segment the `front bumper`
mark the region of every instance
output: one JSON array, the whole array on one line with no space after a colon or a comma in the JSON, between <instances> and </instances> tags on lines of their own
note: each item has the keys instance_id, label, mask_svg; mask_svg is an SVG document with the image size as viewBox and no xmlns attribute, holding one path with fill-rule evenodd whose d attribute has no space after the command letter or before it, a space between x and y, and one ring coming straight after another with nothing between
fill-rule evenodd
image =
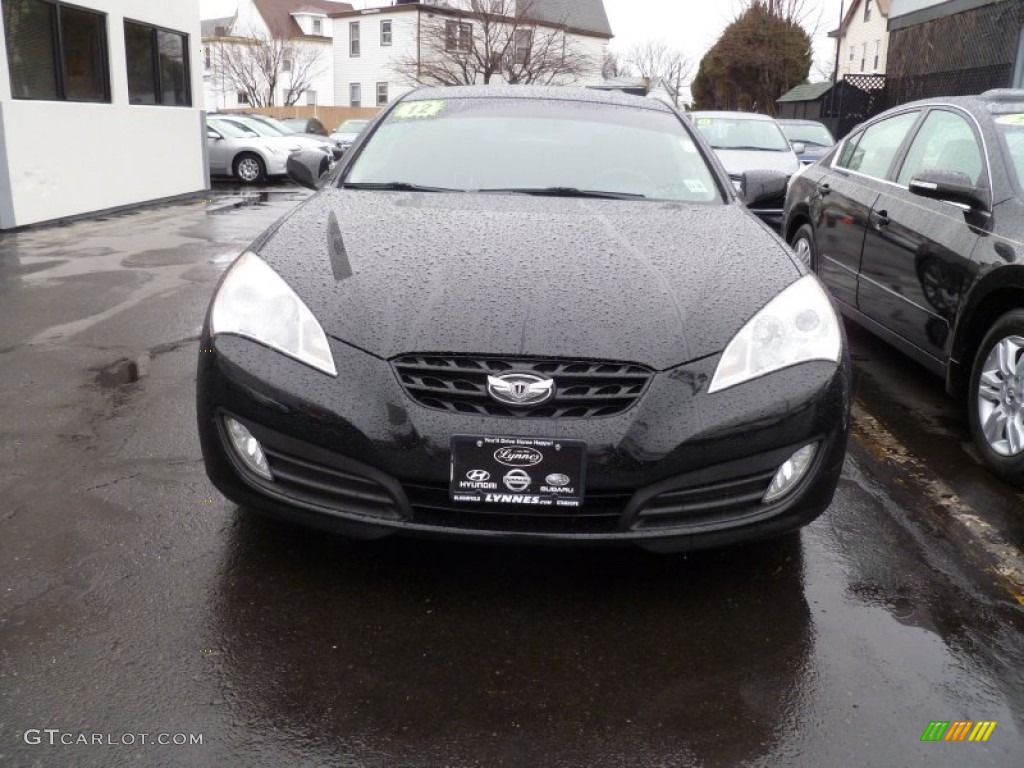
<instances>
[{"instance_id":1,"label":"front bumper","mask_svg":"<svg viewBox=\"0 0 1024 768\"><path fill-rule=\"evenodd\" d=\"M446 538L588 544L633 543L659 552L694 549L783 534L810 523L829 506L841 471L849 428L849 364L808 363L714 395L705 394L718 357L656 374L639 404L618 416L594 419L517 419L437 412L418 405L405 394L389 363L331 340L339 377L335 380L238 336L203 340L197 387L198 425L206 469L213 483L235 503L297 522L362 538L377 538L397 533ZM581 439L588 444L587 495L582 509L529 510L452 502L449 498L449 439L455 434ZM796 490L775 504L760 502L778 467L797 449L813 441L819 445L813 466ZM226 440L222 417L229 415L246 425L264 447L275 481L267 481L246 469Z\"/></svg>"}]
</instances>

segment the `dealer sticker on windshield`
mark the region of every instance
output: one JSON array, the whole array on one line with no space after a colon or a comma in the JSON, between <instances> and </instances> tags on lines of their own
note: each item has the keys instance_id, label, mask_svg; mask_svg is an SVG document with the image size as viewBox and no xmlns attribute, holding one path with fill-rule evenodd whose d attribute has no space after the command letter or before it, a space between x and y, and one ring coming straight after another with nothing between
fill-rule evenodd
<instances>
[{"instance_id":1,"label":"dealer sticker on windshield","mask_svg":"<svg viewBox=\"0 0 1024 768\"><path fill-rule=\"evenodd\" d=\"M445 102L441 100L427 100L425 101L419 101L405 102L397 106L393 112L393 116L398 119L422 119L435 117L441 113L445 106Z\"/></svg>"},{"instance_id":2,"label":"dealer sticker on windshield","mask_svg":"<svg viewBox=\"0 0 1024 768\"><path fill-rule=\"evenodd\" d=\"M503 437L456 436L451 439L451 497L455 502L497 504L509 506L578 508L582 504L584 492L586 447L585 443L573 440Z\"/></svg>"},{"instance_id":3,"label":"dealer sticker on windshield","mask_svg":"<svg viewBox=\"0 0 1024 768\"><path fill-rule=\"evenodd\" d=\"M1019 125L1024 126L1024 114L1009 114L997 117L995 121L997 124L1008 125Z\"/></svg>"}]
</instances>

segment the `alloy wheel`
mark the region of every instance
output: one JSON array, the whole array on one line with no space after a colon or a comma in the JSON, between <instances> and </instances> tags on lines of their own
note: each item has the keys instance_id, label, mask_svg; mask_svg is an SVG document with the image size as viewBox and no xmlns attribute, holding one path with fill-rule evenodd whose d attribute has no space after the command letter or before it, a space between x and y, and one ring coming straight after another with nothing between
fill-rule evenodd
<instances>
[{"instance_id":1,"label":"alloy wheel","mask_svg":"<svg viewBox=\"0 0 1024 768\"><path fill-rule=\"evenodd\" d=\"M812 269L811 258L811 245L805 237L799 237L794 244L794 249L796 254L801 261L808 269Z\"/></svg>"},{"instance_id":2,"label":"alloy wheel","mask_svg":"<svg viewBox=\"0 0 1024 768\"><path fill-rule=\"evenodd\" d=\"M1024 337L1015 335L1001 339L992 348L983 365L978 385L977 405L981 429L990 448L1000 456L1014 457L1024 453Z\"/></svg>"},{"instance_id":3,"label":"alloy wheel","mask_svg":"<svg viewBox=\"0 0 1024 768\"><path fill-rule=\"evenodd\" d=\"M253 158L243 158L238 165L238 174L241 179L246 182L254 182L259 178L260 172L260 167L258 161Z\"/></svg>"}]
</instances>

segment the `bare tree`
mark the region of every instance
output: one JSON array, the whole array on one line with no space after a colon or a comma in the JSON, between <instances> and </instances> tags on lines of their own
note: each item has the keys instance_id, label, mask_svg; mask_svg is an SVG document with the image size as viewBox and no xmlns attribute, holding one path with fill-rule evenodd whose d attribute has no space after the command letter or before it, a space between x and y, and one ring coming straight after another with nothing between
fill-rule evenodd
<instances>
[{"instance_id":1,"label":"bare tree","mask_svg":"<svg viewBox=\"0 0 1024 768\"><path fill-rule=\"evenodd\" d=\"M218 81L222 83L224 90L244 94L249 104L255 107L271 107L276 105L278 87L287 81L283 106L293 106L311 88L314 79L323 72L322 51L310 45L303 45L287 39L275 38L258 31L250 31L248 35L227 39L220 42L212 62L212 68Z\"/></svg>"},{"instance_id":2,"label":"bare tree","mask_svg":"<svg viewBox=\"0 0 1024 768\"><path fill-rule=\"evenodd\" d=\"M671 47L666 42L653 40L637 44L630 48L625 57L628 69L639 76L653 80L661 79L669 90L677 107L680 106L683 90L689 82L694 70L693 62L681 51Z\"/></svg>"},{"instance_id":3,"label":"bare tree","mask_svg":"<svg viewBox=\"0 0 1024 768\"><path fill-rule=\"evenodd\" d=\"M574 83L597 63L581 52L566 30L566 24L539 19L535 13L533 0L469 0L467 9L439 9L422 29L419 55L411 54L397 58L391 67L401 76L414 84L447 86L482 83L488 84L497 79L514 84L533 84Z\"/></svg>"}]
</instances>

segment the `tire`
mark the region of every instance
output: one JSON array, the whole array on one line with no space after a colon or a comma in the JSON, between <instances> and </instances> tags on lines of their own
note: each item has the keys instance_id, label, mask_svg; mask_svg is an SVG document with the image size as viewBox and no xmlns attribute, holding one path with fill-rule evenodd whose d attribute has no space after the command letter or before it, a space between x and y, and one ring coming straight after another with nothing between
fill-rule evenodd
<instances>
[{"instance_id":1,"label":"tire","mask_svg":"<svg viewBox=\"0 0 1024 768\"><path fill-rule=\"evenodd\" d=\"M972 436L986 463L994 474L1016 487L1024 488L1024 310L1013 310L1001 316L990 328L976 353L971 373L968 403L968 415Z\"/></svg>"},{"instance_id":2,"label":"tire","mask_svg":"<svg viewBox=\"0 0 1024 768\"><path fill-rule=\"evenodd\" d=\"M255 154L250 152L245 152L238 155L235 159L233 165L233 176L243 184L254 184L262 182L266 177L266 167L262 158Z\"/></svg>"},{"instance_id":3,"label":"tire","mask_svg":"<svg viewBox=\"0 0 1024 768\"><path fill-rule=\"evenodd\" d=\"M796 253L798 257L811 272L816 272L817 268L817 260L816 249L813 230L809 224L803 224L794 234L790 242L791 246Z\"/></svg>"}]
</instances>

